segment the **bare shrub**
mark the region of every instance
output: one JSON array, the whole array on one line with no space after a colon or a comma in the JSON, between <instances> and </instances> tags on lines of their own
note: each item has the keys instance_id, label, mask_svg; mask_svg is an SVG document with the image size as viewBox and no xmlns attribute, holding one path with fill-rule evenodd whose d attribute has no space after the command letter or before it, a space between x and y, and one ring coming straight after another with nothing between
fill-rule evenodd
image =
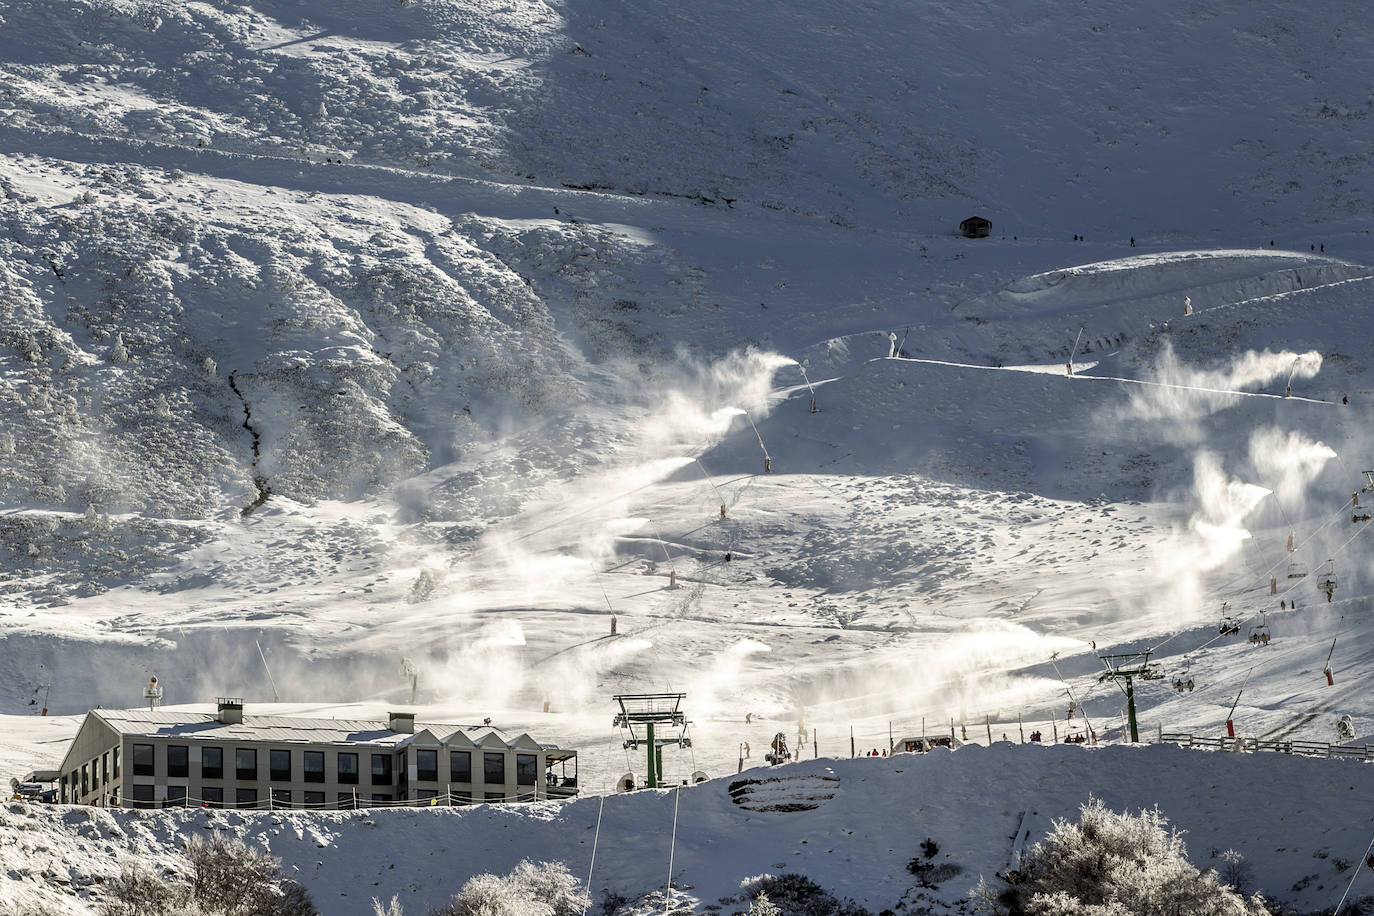
<instances>
[{"instance_id":1,"label":"bare shrub","mask_svg":"<svg viewBox=\"0 0 1374 916\"><path fill-rule=\"evenodd\" d=\"M173 910L182 907L188 899L188 888L179 882L170 882L155 874L143 870L135 866L122 868L120 875L107 883L100 911L103 916L163 916Z\"/></svg>"},{"instance_id":2,"label":"bare shrub","mask_svg":"<svg viewBox=\"0 0 1374 916\"><path fill-rule=\"evenodd\" d=\"M236 840L228 840L218 837L209 840L194 836L185 845L190 868L190 896L204 913L228 916L316 916L317 912L304 888L284 875L279 860L265 852L255 850Z\"/></svg>"}]
</instances>

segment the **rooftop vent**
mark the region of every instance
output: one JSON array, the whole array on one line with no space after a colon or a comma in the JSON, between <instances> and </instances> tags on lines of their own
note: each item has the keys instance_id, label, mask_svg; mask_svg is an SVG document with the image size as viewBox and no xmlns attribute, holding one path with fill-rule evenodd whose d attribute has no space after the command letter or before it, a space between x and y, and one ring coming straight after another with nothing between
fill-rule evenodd
<instances>
[{"instance_id":1,"label":"rooftop vent","mask_svg":"<svg viewBox=\"0 0 1374 916\"><path fill-rule=\"evenodd\" d=\"M401 712L389 712L389 729L394 732L401 733L413 734L415 717L413 713Z\"/></svg>"},{"instance_id":2,"label":"rooftop vent","mask_svg":"<svg viewBox=\"0 0 1374 916\"><path fill-rule=\"evenodd\" d=\"M243 698L219 697L217 701L217 711L216 720L223 724L241 724L243 719Z\"/></svg>"}]
</instances>

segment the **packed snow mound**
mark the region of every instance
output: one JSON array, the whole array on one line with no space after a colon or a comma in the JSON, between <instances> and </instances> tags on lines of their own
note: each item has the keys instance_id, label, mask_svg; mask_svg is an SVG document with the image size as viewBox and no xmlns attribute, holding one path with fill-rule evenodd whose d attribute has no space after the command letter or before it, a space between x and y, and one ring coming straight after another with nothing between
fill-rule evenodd
<instances>
[{"instance_id":1,"label":"packed snow mound","mask_svg":"<svg viewBox=\"0 0 1374 916\"><path fill-rule=\"evenodd\" d=\"M884 758L817 759L720 778L678 790L650 791L574 802L338 812L58 809L13 803L0 813L0 865L10 877L0 888L0 906L35 908L41 903L73 915L96 912L103 884L133 863L184 871L184 840L212 831L280 856L287 873L306 886L321 911L344 916L371 914L371 898L398 895L408 913L441 905L474 873L506 874L522 859L565 862L599 901L607 892L631 901L665 887L670 859L676 892L699 910L737 896L742 880L762 874L802 873L831 893L878 912L903 902L941 912L962 912L970 888L1015 865L1020 851L1043 838L1057 818L1076 819L1080 805L1095 796L1110 809L1134 813L1157 806L1172 826L1183 831L1189 859L1285 905L1310 913L1338 899L1368 841L1368 821L1348 816L1374 805L1374 771L1358 762L1190 751L1170 745L1102 748L1000 744ZM1226 874L1222 852L1239 851L1248 867ZM932 867L919 876L907 866L919 860ZM1370 885L1360 881L1357 899Z\"/></svg>"}]
</instances>

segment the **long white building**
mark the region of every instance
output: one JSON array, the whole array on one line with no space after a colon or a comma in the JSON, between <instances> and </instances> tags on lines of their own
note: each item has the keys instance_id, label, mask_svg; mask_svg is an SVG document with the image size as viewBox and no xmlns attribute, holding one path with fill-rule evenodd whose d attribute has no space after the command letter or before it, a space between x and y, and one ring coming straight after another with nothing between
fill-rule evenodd
<instances>
[{"instance_id":1,"label":"long white building","mask_svg":"<svg viewBox=\"0 0 1374 916\"><path fill-rule=\"evenodd\" d=\"M488 727L415 723L412 713L391 713L387 721L245 715L242 700L221 698L213 714L162 710L93 710L88 713L61 766L57 799L64 803L130 807L199 806L254 808L346 808L393 804L460 804L566 798L577 795L577 751L539 743L524 733L508 741Z\"/></svg>"}]
</instances>

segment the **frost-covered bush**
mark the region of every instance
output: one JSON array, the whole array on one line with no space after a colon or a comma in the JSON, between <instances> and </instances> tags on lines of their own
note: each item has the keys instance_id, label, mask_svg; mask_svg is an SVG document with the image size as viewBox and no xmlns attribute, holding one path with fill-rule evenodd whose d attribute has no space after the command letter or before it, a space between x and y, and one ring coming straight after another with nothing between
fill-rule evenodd
<instances>
[{"instance_id":1,"label":"frost-covered bush","mask_svg":"<svg viewBox=\"0 0 1374 916\"><path fill-rule=\"evenodd\" d=\"M1019 868L1006 874L1001 888L981 883L972 894L981 911L1007 916L1258 916L1268 913L1259 896L1248 900L1224 884L1215 871L1201 871L1188 862L1180 832L1168 828L1167 821L1156 808L1135 814L1110 812L1100 800L1092 799L1081 808L1079 821L1057 820L1051 834L1028 850Z\"/></svg>"},{"instance_id":2,"label":"frost-covered bush","mask_svg":"<svg viewBox=\"0 0 1374 916\"><path fill-rule=\"evenodd\" d=\"M318 912L303 887L285 876L278 859L235 840L193 838L186 845L188 872L186 881L171 874L165 877L144 872L136 867L127 868L110 884L101 909L103 916L317 916Z\"/></svg>"},{"instance_id":3,"label":"frost-covered bush","mask_svg":"<svg viewBox=\"0 0 1374 916\"><path fill-rule=\"evenodd\" d=\"M473 876L449 904L433 912L435 916L581 916L591 899L562 862L535 863L525 860L504 878L488 874Z\"/></svg>"},{"instance_id":4,"label":"frost-covered bush","mask_svg":"<svg viewBox=\"0 0 1374 916\"><path fill-rule=\"evenodd\" d=\"M304 888L286 877L278 859L265 852L253 849L238 841L215 838L210 840L195 836L187 841L186 852L190 867L190 895L204 912L232 916L314 916L317 912Z\"/></svg>"},{"instance_id":5,"label":"frost-covered bush","mask_svg":"<svg viewBox=\"0 0 1374 916\"><path fill-rule=\"evenodd\" d=\"M174 912L183 907L187 899L187 890L183 884L169 882L158 876L134 866L124 870L106 886L106 896L101 909L102 916L158 916Z\"/></svg>"},{"instance_id":6,"label":"frost-covered bush","mask_svg":"<svg viewBox=\"0 0 1374 916\"><path fill-rule=\"evenodd\" d=\"M759 892L752 902L746 916L782 916L781 911L778 906L772 903L765 892Z\"/></svg>"}]
</instances>

